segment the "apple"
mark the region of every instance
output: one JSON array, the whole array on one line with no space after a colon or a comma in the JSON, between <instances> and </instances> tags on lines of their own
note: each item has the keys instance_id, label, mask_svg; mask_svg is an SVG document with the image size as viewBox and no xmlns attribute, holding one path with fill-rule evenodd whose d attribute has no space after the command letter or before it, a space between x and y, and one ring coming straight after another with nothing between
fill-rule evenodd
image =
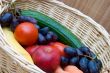
<instances>
[{"instance_id":1,"label":"apple","mask_svg":"<svg viewBox=\"0 0 110 73\"><path fill-rule=\"evenodd\" d=\"M38 45L33 45L35 46L30 46L26 48L26 50L32 57L33 52L34 53L38 47Z\"/></svg>"},{"instance_id":2,"label":"apple","mask_svg":"<svg viewBox=\"0 0 110 73\"><path fill-rule=\"evenodd\" d=\"M64 48L67 46L60 42L51 42L50 45L56 49L58 49L61 55L61 56L65 56Z\"/></svg>"},{"instance_id":3,"label":"apple","mask_svg":"<svg viewBox=\"0 0 110 73\"><path fill-rule=\"evenodd\" d=\"M45 45L41 46L39 46L36 51L32 54L32 59L33 57L34 62L37 66L43 70L48 73L53 73L57 68L60 64L60 54L58 50L59 49L54 49L54 47Z\"/></svg>"}]
</instances>

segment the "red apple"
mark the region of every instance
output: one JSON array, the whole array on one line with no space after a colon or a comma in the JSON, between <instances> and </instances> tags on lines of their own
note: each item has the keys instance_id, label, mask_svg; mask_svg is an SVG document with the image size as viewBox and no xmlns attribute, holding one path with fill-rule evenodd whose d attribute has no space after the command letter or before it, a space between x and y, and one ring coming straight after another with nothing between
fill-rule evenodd
<instances>
[{"instance_id":1,"label":"red apple","mask_svg":"<svg viewBox=\"0 0 110 73\"><path fill-rule=\"evenodd\" d=\"M56 49L53 48L55 47L47 46L39 46L37 50L36 50L32 56L33 59L36 65L43 70L48 73L50 73L54 72L59 65L60 63L60 54L58 50Z\"/></svg>"},{"instance_id":2,"label":"red apple","mask_svg":"<svg viewBox=\"0 0 110 73\"><path fill-rule=\"evenodd\" d=\"M26 50L32 57L32 55L36 50L38 47L38 45L34 45L36 46L30 46L26 48Z\"/></svg>"},{"instance_id":3,"label":"red apple","mask_svg":"<svg viewBox=\"0 0 110 73\"><path fill-rule=\"evenodd\" d=\"M58 42L53 42L49 44L56 49L58 49L61 55L61 56L65 56L64 48L67 46L62 43Z\"/></svg>"}]
</instances>

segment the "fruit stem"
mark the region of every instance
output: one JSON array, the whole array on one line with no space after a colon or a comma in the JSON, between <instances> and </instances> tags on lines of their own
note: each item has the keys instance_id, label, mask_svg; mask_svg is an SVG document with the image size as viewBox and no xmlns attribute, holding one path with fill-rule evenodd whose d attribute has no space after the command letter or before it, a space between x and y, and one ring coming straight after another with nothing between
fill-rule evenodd
<instances>
[{"instance_id":1,"label":"fruit stem","mask_svg":"<svg viewBox=\"0 0 110 73\"><path fill-rule=\"evenodd\" d=\"M15 9L13 11L13 13L16 17L16 4L14 2L11 6L11 8Z\"/></svg>"},{"instance_id":2,"label":"fruit stem","mask_svg":"<svg viewBox=\"0 0 110 73\"><path fill-rule=\"evenodd\" d=\"M45 51L45 52L49 52L48 53L52 51L50 48L46 48Z\"/></svg>"},{"instance_id":3,"label":"fruit stem","mask_svg":"<svg viewBox=\"0 0 110 73\"><path fill-rule=\"evenodd\" d=\"M93 58L87 55L79 55L82 56L86 57L92 60L94 60L97 56Z\"/></svg>"}]
</instances>

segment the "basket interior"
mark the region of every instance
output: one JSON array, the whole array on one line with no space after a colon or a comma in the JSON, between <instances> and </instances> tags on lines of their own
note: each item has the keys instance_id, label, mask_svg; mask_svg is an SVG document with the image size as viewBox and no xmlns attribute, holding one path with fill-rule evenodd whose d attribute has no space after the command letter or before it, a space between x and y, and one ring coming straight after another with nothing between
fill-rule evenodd
<instances>
[{"instance_id":1,"label":"basket interior","mask_svg":"<svg viewBox=\"0 0 110 73\"><path fill-rule=\"evenodd\" d=\"M35 1L33 2L27 2L23 3L19 2L17 4L18 8L24 9L26 10L30 9L32 10L36 10L45 14L55 19L61 23L63 25L71 30L72 33L73 31L73 35L74 34L87 46L95 53L98 54L98 58L103 62L103 67L108 65L108 64L110 60L110 47L104 38L104 37L98 30L93 27L91 23L90 23L86 20L85 19L85 18L76 14L69 10L57 5L53 3L54 4L44 1Z\"/></svg>"}]
</instances>

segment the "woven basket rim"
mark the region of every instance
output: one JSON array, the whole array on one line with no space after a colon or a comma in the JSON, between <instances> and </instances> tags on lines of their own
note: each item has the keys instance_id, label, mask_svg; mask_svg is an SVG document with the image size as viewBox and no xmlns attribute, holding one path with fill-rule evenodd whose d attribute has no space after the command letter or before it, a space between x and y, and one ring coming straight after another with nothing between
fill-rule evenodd
<instances>
[{"instance_id":1,"label":"woven basket rim","mask_svg":"<svg viewBox=\"0 0 110 73\"><path fill-rule=\"evenodd\" d=\"M98 23L93 19L80 11L67 5L64 3L57 0L45 0L47 1L57 5L66 9L70 11L76 13L74 14L78 15L82 17L94 26L95 28L96 29L104 36L106 40L110 47L110 36L106 29L100 24Z\"/></svg>"}]
</instances>

